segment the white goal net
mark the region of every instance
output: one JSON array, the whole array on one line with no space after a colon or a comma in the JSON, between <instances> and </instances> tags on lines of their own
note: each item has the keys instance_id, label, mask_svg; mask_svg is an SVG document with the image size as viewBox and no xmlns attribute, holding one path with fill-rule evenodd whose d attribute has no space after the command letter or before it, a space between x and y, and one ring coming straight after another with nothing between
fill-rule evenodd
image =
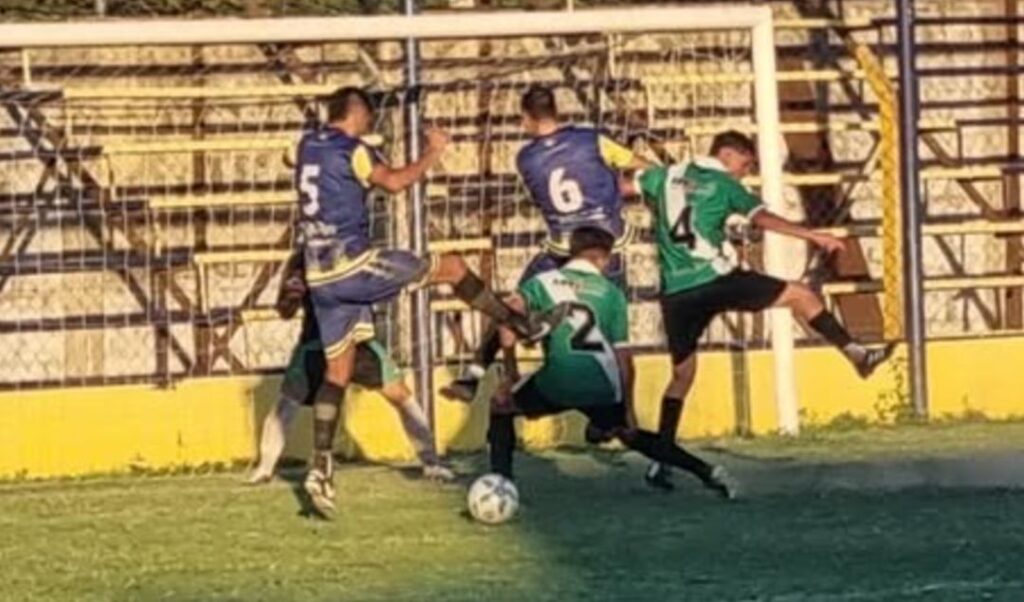
<instances>
[{"instance_id":1,"label":"white goal net","mask_svg":"<svg viewBox=\"0 0 1024 602\"><path fill-rule=\"evenodd\" d=\"M717 8L259 21L118 23L0 27L0 363L11 368L0 377L0 387L159 382L200 375L278 370L287 360L299 323L279 321L271 310L283 261L292 247L295 202L291 158L298 135L323 117L317 99L343 84L369 87L382 101L377 131L383 153L398 164L407 160L407 109L412 104L422 127L438 126L450 132L454 143L423 189L422 217L431 250L462 252L496 289L511 290L544 236L543 224L515 174L514 155L525 142L518 111L520 94L532 83L554 87L564 120L598 127L651 160L675 161L705 152L713 134L735 128L759 136L762 194L771 205L781 196L771 19L768 8ZM380 309L378 333L407 364L414 357L410 324L429 319L434 363L457 364L471 356L482 332L482 322L441 291L432 291L428 310L412 316L407 298ZM626 211L639 234L627 252L633 344L657 351L663 341L656 303L657 267L645 209L637 204ZM415 210L408 195L374 196L372 231L381 246L409 247ZM726 316L708 332L706 344L729 345L765 342L772 330L753 318ZM419 87L407 86L406 35L419 40ZM762 265L783 259L739 243L739 261ZM790 337L788 326L774 331Z\"/></svg>"}]
</instances>

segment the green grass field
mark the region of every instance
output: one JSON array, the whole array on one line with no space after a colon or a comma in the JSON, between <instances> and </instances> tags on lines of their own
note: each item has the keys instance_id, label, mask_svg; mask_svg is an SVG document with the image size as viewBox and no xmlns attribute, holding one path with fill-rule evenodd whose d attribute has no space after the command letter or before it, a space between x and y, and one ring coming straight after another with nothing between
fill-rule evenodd
<instances>
[{"instance_id":1,"label":"green grass field","mask_svg":"<svg viewBox=\"0 0 1024 602\"><path fill-rule=\"evenodd\" d=\"M818 433L794 440L769 439L704 442L696 447L728 466L746 484L744 500L724 503L680 476L680 489L670 496L647 491L638 484L643 462L631 453L561 451L519 458L519 486L525 505L516 521L494 529L474 524L463 515L463 487L442 487L417 480L400 470L364 465L342 466L338 481L343 504L337 520L329 523L305 517L290 482L284 480L258 489L240 485L241 473L0 483L0 600L118 601L122 600L441 601L729 601L1024 600L1024 424L1010 422ZM481 457L457 458L458 466L467 473L480 469Z\"/></svg>"}]
</instances>

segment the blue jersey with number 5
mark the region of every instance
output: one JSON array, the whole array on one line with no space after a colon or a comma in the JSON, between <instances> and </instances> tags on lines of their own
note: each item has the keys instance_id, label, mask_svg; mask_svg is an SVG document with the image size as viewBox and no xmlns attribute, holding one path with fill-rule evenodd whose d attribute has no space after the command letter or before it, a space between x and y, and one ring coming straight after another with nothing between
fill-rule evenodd
<instances>
[{"instance_id":1,"label":"blue jersey with number 5","mask_svg":"<svg viewBox=\"0 0 1024 602\"><path fill-rule=\"evenodd\" d=\"M541 212L553 241L565 240L574 228L585 225L601 226L619 237L623 232L622 204L615 167L622 167L632 159L632 154L602 136L598 130L586 127L566 126L548 135L537 137L521 149L517 157L517 169L529 192Z\"/></svg>"},{"instance_id":2,"label":"blue jersey with number 5","mask_svg":"<svg viewBox=\"0 0 1024 602\"><path fill-rule=\"evenodd\" d=\"M358 138L352 137L336 129L328 127L308 132L301 139L297 152L296 181L300 201L299 230L301 239L306 246L332 246L351 258L369 248L369 215L366 203L370 186L369 179L373 164L379 160L374 151Z\"/></svg>"}]
</instances>

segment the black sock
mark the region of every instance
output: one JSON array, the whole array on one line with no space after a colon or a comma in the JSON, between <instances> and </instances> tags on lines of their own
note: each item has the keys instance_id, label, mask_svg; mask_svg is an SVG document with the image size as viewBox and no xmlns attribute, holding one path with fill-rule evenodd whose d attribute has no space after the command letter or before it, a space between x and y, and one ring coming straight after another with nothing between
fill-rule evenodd
<instances>
[{"instance_id":1,"label":"black sock","mask_svg":"<svg viewBox=\"0 0 1024 602\"><path fill-rule=\"evenodd\" d=\"M704 482L710 479L713 467L673 442L666 441L661 435L641 430L632 430L619 437L627 447L639 452L651 459L689 472Z\"/></svg>"},{"instance_id":2,"label":"black sock","mask_svg":"<svg viewBox=\"0 0 1024 602\"><path fill-rule=\"evenodd\" d=\"M485 368L491 365L495 360L501 348L499 332L491 325L484 333L482 342L475 355L475 360L481 367Z\"/></svg>"},{"instance_id":3,"label":"black sock","mask_svg":"<svg viewBox=\"0 0 1024 602\"><path fill-rule=\"evenodd\" d=\"M514 425L514 417L510 414L491 414L489 427L487 436L488 440L491 471L512 479L512 469L513 455L516 443Z\"/></svg>"},{"instance_id":4,"label":"black sock","mask_svg":"<svg viewBox=\"0 0 1024 602\"><path fill-rule=\"evenodd\" d=\"M847 347L854 342L852 338L846 330L831 313L826 310L821 310L823 311L809 321L808 325L825 338L830 343L839 349L845 352Z\"/></svg>"},{"instance_id":5,"label":"black sock","mask_svg":"<svg viewBox=\"0 0 1024 602\"><path fill-rule=\"evenodd\" d=\"M514 313L494 294L476 274L468 270L464 277L453 286L454 294L472 308L478 310L492 318L499 323L508 323Z\"/></svg>"},{"instance_id":6,"label":"black sock","mask_svg":"<svg viewBox=\"0 0 1024 602\"><path fill-rule=\"evenodd\" d=\"M662 398L658 434L665 440L671 442L675 442L682 413L683 403L682 399L672 398L667 396Z\"/></svg>"},{"instance_id":7,"label":"black sock","mask_svg":"<svg viewBox=\"0 0 1024 602\"><path fill-rule=\"evenodd\" d=\"M314 418L313 422L315 462L325 455L330 455L333 450L333 442L340 414L340 407L345 393L345 388L326 381L318 389L313 403Z\"/></svg>"}]
</instances>

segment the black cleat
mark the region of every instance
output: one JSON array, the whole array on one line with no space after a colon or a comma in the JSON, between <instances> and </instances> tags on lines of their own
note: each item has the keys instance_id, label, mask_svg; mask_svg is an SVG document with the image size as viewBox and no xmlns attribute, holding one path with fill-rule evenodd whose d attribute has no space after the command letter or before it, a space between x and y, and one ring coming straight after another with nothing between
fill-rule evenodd
<instances>
[{"instance_id":1,"label":"black cleat","mask_svg":"<svg viewBox=\"0 0 1024 602\"><path fill-rule=\"evenodd\" d=\"M444 396L450 399L467 403L471 403L475 400L480 384L480 379L469 375L465 375L455 380L443 387L440 391Z\"/></svg>"},{"instance_id":2,"label":"black cleat","mask_svg":"<svg viewBox=\"0 0 1024 602\"><path fill-rule=\"evenodd\" d=\"M526 316L520 316L509 324L523 342L527 344L535 344L550 335L559 324L566 319L571 311L571 306L567 303L561 303L544 312L533 313Z\"/></svg>"},{"instance_id":3,"label":"black cleat","mask_svg":"<svg viewBox=\"0 0 1024 602\"><path fill-rule=\"evenodd\" d=\"M653 489L668 493L673 492L675 487L671 480L671 471L669 467L657 462L653 462L648 467L643 477L644 484Z\"/></svg>"},{"instance_id":4,"label":"black cleat","mask_svg":"<svg viewBox=\"0 0 1024 602\"><path fill-rule=\"evenodd\" d=\"M871 376L879 366L887 361L893 354L896 348L896 343L888 343L882 347L868 349L863 357L860 361L856 362L855 366L860 377L865 379Z\"/></svg>"},{"instance_id":5,"label":"black cleat","mask_svg":"<svg viewBox=\"0 0 1024 602\"><path fill-rule=\"evenodd\" d=\"M725 499L730 500L736 499L738 492L738 483L728 472L723 466L715 466L712 471L708 479L704 483L705 487L717 493Z\"/></svg>"}]
</instances>

